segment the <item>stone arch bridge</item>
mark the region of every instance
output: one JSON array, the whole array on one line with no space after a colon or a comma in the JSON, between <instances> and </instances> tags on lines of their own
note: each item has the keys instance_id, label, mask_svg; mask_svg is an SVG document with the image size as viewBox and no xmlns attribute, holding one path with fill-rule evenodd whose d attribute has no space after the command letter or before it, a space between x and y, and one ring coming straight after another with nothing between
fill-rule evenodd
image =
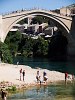
<instances>
[{"instance_id":1,"label":"stone arch bridge","mask_svg":"<svg viewBox=\"0 0 75 100\"><path fill-rule=\"evenodd\" d=\"M15 24L21 20L30 16L35 15L35 16L38 15L44 16L49 18L59 24L59 26L61 26L66 33L71 34L71 32L74 33L74 28L73 30L74 25L72 25L73 20L72 17L65 16L55 13L51 11L44 10L38 9L31 9L33 10L29 10L17 11L16 12L5 15L0 15L0 39L3 43L8 33Z\"/></svg>"}]
</instances>

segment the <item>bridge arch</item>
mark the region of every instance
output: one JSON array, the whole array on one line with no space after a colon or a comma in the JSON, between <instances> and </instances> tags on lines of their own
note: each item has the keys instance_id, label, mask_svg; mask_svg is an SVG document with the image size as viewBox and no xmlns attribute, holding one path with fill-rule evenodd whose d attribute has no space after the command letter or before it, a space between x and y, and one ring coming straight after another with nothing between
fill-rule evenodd
<instances>
[{"instance_id":1,"label":"bridge arch","mask_svg":"<svg viewBox=\"0 0 75 100\"><path fill-rule=\"evenodd\" d=\"M32 11L28 11L29 12L19 13L19 14L12 14L10 16L5 16L3 17L3 22L4 22L4 24L5 24L4 27L5 27L6 23L5 22L9 22L10 21L10 23L7 23L8 26L7 26L7 28L4 30L4 36L3 36L3 40L5 40L6 37L11 28L18 22L21 21L22 19L27 18L27 17L35 15L34 16L38 16L38 15L44 16L49 18L59 24L59 26L62 26L63 29L66 31L66 33L69 33L70 29L64 22L64 20L70 21L71 24L71 19L69 18L66 19L65 16L63 17L57 14L54 14L53 12L45 11L44 10L32 10ZM14 19L12 20L12 19ZM4 22L4 21L6 21Z\"/></svg>"},{"instance_id":2,"label":"bridge arch","mask_svg":"<svg viewBox=\"0 0 75 100\"><path fill-rule=\"evenodd\" d=\"M32 17L33 15L36 16L40 15L41 16L47 17L55 21L61 25L66 31L68 34L69 32L69 28L61 21L56 18L54 18L54 17L42 14L31 14L29 15L20 17L20 18L16 20L12 23L11 24L8 29L8 33L12 27L18 22L25 18L27 18L31 15Z\"/></svg>"}]
</instances>

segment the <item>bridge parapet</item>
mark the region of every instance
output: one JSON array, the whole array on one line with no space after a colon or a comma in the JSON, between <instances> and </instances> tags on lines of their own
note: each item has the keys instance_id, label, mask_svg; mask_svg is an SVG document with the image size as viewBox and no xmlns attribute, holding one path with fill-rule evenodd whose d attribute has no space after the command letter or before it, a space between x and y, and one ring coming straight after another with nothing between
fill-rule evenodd
<instances>
[{"instance_id":1,"label":"bridge parapet","mask_svg":"<svg viewBox=\"0 0 75 100\"><path fill-rule=\"evenodd\" d=\"M41 9L31 9L29 10L17 11L13 12L15 13L10 13L5 15L4 14L2 18L4 18L2 19L9 17L16 16L21 14L21 15L26 13L27 14L28 13L41 12L50 14L56 16L64 18L69 20L73 20L72 19L70 16L66 16L53 12L49 10Z\"/></svg>"}]
</instances>

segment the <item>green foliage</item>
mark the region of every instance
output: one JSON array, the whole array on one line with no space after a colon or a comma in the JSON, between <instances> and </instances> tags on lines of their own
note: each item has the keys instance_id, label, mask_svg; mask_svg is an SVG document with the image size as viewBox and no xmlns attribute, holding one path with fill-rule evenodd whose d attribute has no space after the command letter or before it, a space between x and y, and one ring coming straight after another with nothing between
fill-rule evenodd
<instances>
[{"instance_id":1,"label":"green foliage","mask_svg":"<svg viewBox=\"0 0 75 100\"><path fill-rule=\"evenodd\" d=\"M20 54L26 57L34 57L32 56L36 57L38 56L39 57L44 57L45 55L45 58L48 54L48 43L49 45L48 40L43 39L45 38L40 37L37 39L35 39L35 40L30 37L26 37L21 35L21 33L17 31L16 33L11 32L13 33L10 32L7 37L5 41L5 42L8 46L10 50L12 55L15 56L15 54L19 53L17 52L22 53Z\"/></svg>"},{"instance_id":2,"label":"green foliage","mask_svg":"<svg viewBox=\"0 0 75 100\"><path fill-rule=\"evenodd\" d=\"M43 17L41 16L36 16L38 17L34 17L31 23L36 24L38 23L41 24L43 23Z\"/></svg>"},{"instance_id":3,"label":"green foliage","mask_svg":"<svg viewBox=\"0 0 75 100\"><path fill-rule=\"evenodd\" d=\"M38 24L47 23L50 25L51 24L51 20L49 18L42 16L37 16L33 18L31 24L35 24L40 23Z\"/></svg>"},{"instance_id":4,"label":"green foliage","mask_svg":"<svg viewBox=\"0 0 75 100\"><path fill-rule=\"evenodd\" d=\"M38 46L39 50L40 50L42 55L47 55L48 49L48 42L46 41L42 38L41 37L40 42Z\"/></svg>"},{"instance_id":5,"label":"green foliage","mask_svg":"<svg viewBox=\"0 0 75 100\"><path fill-rule=\"evenodd\" d=\"M18 46L21 40L22 36L22 35L18 30L16 33L12 32L9 32L9 33L5 41L5 42L8 46L11 52L11 54L15 55L18 51Z\"/></svg>"},{"instance_id":6,"label":"green foliage","mask_svg":"<svg viewBox=\"0 0 75 100\"><path fill-rule=\"evenodd\" d=\"M23 48L27 50L28 51L32 51L33 47L33 39L29 38L27 38L25 42L25 44Z\"/></svg>"},{"instance_id":7,"label":"green foliage","mask_svg":"<svg viewBox=\"0 0 75 100\"><path fill-rule=\"evenodd\" d=\"M33 39L27 37L25 38L22 37L21 33L17 31L16 33L11 32L13 33L10 32L7 37L5 41L5 43L7 43L11 52L12 55L14 55L18 53L19 52L21 52L21 54L27 57L33 55L33 51L32 53L33 49Z\"/></svg>"},{"instance_id":8,"label":"green foliage","mask_svg":"<svg viewBox=\"0 0 75 100\"><path fill-rule=\"evenodd\" d=\"M27 38L23 47L23 55L26 55L27 57L33 55L32 51L33 53L33 39L31 38Z\"/></svg>"},{"instance_id":9,"label":"green foliage","mask_svg":"<svg viewBox=\"0 0 75 100\"><path fill-rule=\"evenodd\" d=\"M14 86L12 86L12 91L16 91L16 87Z\"/></svg>"},{"instance_id":10,"label":"green foliage","mask_svg":"<svg viewBox=\"0 0 75 100\"><path fill-rule=\"evenodd\" d=\"M18 22L19 25L20 23L21 25L27 23L28 23L28 19L26 18Z\"/></svg>"},{"instance_id":11,"label":"green foliage","mask_svg":"<svg viewBox=\"0 0 75 100\"><path fill-rule=\"evenodd\" d=\"M23 54L22 52L23 56L28 57L28 52L25 50L23 50Z\"/></svg>"},{"instance_id":12,"label":"green foliage","mask_svg":"<svg viewBox=\"0 0 75 100\"><path fill-rule=\"evenodd\" d=\"M0 52L1 60L4 62L8 63L12 63L13 59L12 61L12 56L8 47L5 43L0 42Z\"/></svg>"},{"instance_id":13,"label":"green foliage","mask_svg":"<svg viewBox=\"0 0 75 100\"><path fill-rule=\"evenodd\" d=\"M5 89L9 92L16 92L17 91L16 86L12 86L12 87Z\"/></svg>"},{"instance_id":14,"label":"green foliage","mask_svg":"<svg viewBox=\"0 0 75 100\"><path fill-rule=\"evenodd\" d=\"M48 52L48 41L45 41L44 38L38 38L37 41L36 39L33 47L33 50L34 56L47 56Z\"/></svg>"}]
</instances>

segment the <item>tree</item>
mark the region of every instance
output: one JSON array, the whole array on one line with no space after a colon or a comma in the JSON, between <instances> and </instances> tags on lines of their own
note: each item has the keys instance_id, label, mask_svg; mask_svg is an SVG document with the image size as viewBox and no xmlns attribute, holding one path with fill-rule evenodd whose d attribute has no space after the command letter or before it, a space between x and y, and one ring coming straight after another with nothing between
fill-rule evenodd
<instances>
[{"instance_id":1,"label":"tree","mask_svg":"<svg viewBox=\"0 0 75 100\"><path fill-rule=\"evenodd\" d=\"M36 23L42 24L43 20L43 17L42 16L38 16L33 18L31 23L34 24L38 24Z\"/></svg>"},{"instance_id":2,"label":"tree","mask_svg":"<svg viewBox=\"0 0 75 100\"><path fill-rule=\"evenodd\" d=\"M31 56L33 55L33 39L31 38L27 38L25 42L25 45L23 47L23 55L28 56L26 57Z\"/></svg>"},{"instance_id":3,"label":"tree","mask_svg":"<svg viewBox=\"0 0 75 100\"><path fill-rule=\"evenodd\" d=\"M47 56L48 52L48 41L44 40L44 38L38 38L35 42L33 48L33 52L34 56L40 56L38 57L42 56L40 57Z\"/></svg>"},{"instance_id":4,"label":"tree","mask_svg":"<svg viewBox=\"0 0 75 100\"><path fill-rule=\"evenodd\" d=\"M18 22L19 25L20 23L21 25L27 23L28 23L28 18L26 18Z\"/></svg>"},{"instance_id":5,"label":"tree","mask_svg":"<svg viewBox=\"0 0 75 100\"><path fill-rule=\"evenodd\" d=\"M13 61L12 56L9 49L8 50L8 46L4 43L0 42L0 50L1 60L6 63L12 63Z\"/></svg>"},{"instance_id":6,"label":"tree","mask_svg":"<svg viewBox=\"0 0 75 100\"><path fill-rule=\"evenodd\" d=\"M40 57L44 57L48 55L48 40L43 39L45 38L39 37L39 38L35 40L30 37L26 37L22 35L20 34L22 33L17 32L15 33L11 32L13 33L9 32L12 34L8 34L7 39L6 37L5 43L8 45L9 49L10 50L12 55L15 56L15 54L19 53L18 52L22 55L26 57L32 57L32 56L36 57L36 56Z\"/></svg>"},{"instance_id":7,"label":"tree","mask_svg":"<svg viewBox=\"0 0 75 100\"><path fill-rule=\"evenodd\" d=\"M16 33L12 32L9 32L9 33L5 41L5 42L8 46L11 52L11 53L15 55L18 51L18 47L20 46L18 46L21 41L22 35L19 31L16 31Z\"/></svg>"}]
</instances>

